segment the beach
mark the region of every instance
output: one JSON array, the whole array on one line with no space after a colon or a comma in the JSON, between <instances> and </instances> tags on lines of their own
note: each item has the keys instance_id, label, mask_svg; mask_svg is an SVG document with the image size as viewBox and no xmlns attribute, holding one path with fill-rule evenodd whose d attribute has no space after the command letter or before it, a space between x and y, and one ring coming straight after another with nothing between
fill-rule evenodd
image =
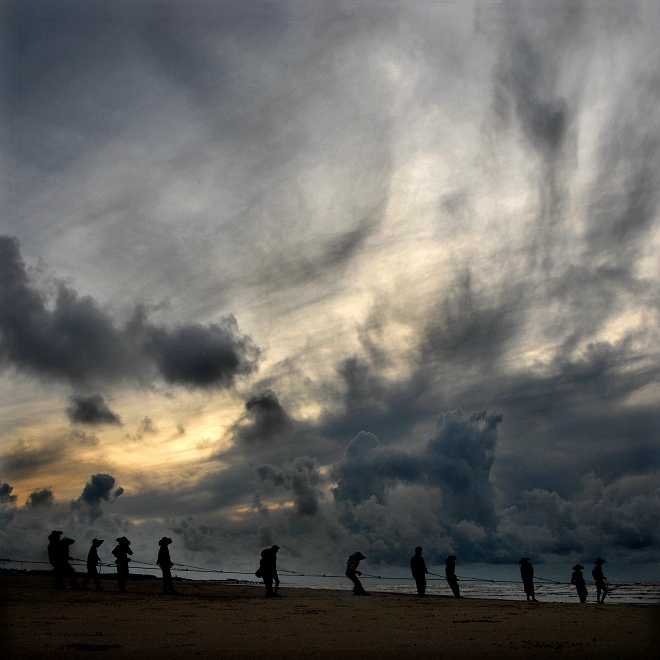
<instances>
[{"instance_id":1,"label":"beach","mask_svg":"<svg viewBox=\"0 0 660 660\"><path fill-rule=\"evenodd\" d=\"M349 590L291 588L282 590L282 598L266 599L261 586L237 583L177 581L178 596L162 596L159 580L129 581L129 593L119 593L116 583L107 580L102 591L54 590L51 577L24 575L1 575L0 580L2 614L0 629L4 658L66 657L71 658L283 658L484 657L550 657L559 652L577 657L620 658L657 658L660 605L624 604L531 603L499 600L382 593L356 598Z\"/></svg>"}]
</instances>

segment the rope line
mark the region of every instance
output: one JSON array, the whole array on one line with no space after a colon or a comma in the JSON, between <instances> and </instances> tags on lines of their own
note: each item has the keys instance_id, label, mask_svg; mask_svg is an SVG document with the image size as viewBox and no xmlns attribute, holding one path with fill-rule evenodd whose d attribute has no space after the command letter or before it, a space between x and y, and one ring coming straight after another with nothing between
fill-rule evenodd
<instances>
[{"instance_id":1,"label":"rope line","mask_svg":"<svg viewBox=\"0 0 660 660\"><path fill-rule=\"evenodd\" d=\"M235 575L255 575L252 571L230 571L219 569L214 569L178 563L174 563L174 567L183 572L193 572ZM293 577L338 578L344 578L345 574L309 573L278 567L278 572L289 574ZM520 580L497 580L485 578L466 576L456 576L459 581L477 582L495 584L519 584ZM370 574L362 572L361 577L368 579L406 581L413 581L413 576L385 576ZM50 562L34 560L2 558L0 563L38 564L51 566ZM534 580L538 583L548 583L572 588L574 586L569 582L562 582L535 575ZM132 559L132 563L141 565L139 570L161 570L158 564ZM436 577L427 579L427 581L445 581L446 577L436 573L429 571L428 574ZM86 565L86 561L78 558L71 558L71 564ZM612 591L618 586L607 582L608 593ZM116 562L100 563L106 567L114 566Z\"/></svg>"}]
</instances>

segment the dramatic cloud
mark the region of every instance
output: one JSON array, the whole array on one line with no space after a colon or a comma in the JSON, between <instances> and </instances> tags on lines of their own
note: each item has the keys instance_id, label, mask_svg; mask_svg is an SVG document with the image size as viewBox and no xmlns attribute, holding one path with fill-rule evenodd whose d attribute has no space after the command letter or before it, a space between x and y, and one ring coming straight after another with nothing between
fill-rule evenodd
<instances>
[{"instance_id":1,"label":"dramatic cloud","mask_svg":"<svg viewBox=\"0 0 660 660\"><path fill-rule=\"evenodd\" d=\"M51 488L43 488L31 492L26 502L25 506L34 508L39 507L48 507L53 505L54 499L54 495Z\"/></svg>"},{"instance_id":2,"label":"dramatic cloud","mask_svg":"<svg viewBox=\"0 0 660 660\"><path fill-rule=\"evenodd\" d=\"M114 425L121 425L121 421L118 415L109 408L101 395L96 394L87 397L81 396L75 396L71 397L71 405L67 409L67 413L71 422L80 424L95 425L107 424Z\"/></svg>"},{"instance_id":3,"label":"dramatic cloud","mask_svg":"<svg viewBox=\"0 0 660 660\"><path fill-rule=\"evenodd\" d=\"M104 514L101 505L102 501L109 502L115 500L125 492L121 486L112 491L115 485L115 478L108 474L99 473L92 475L90 480L85 486L80 496L77 500L71 502L72 509L80 511L81 513L86 512L90 522L93 522ZM82 505L87 505L86 508Z\"/></svg>"},{"instance_id":4,"label":"dramatic cloud","mask_svg":"<svg viewBox=\"0 0 660 660\"><path fill-rule=\"evenodd\" d=\"M15 503L17 499L17 495L12 495L13 487L3 481L0 485L0 503L5 504L10 504Z\"/></svg>"},{"instance_id":5,"label":"dramatic cloud","mask_svg":"<svg viewBox=\"0 0 660 660\"><path fill-rule=\"evenodd\" d=\"M192 324L170 330L148 324L144 308L139 308L126 326L120 330L91 297L81 298L63 283L59 285L53 309L48 308L46 298L31 286L16 239L4 235L0 241L0 356L4 363L39 375L80 385L101 381L113 382L129 378L140 380L148 377L151 363L166 382L191 387L230 387L236 376L248 374L255 370L260 352L249 337L240 333L236 320L231 316L224 317L220 322L207 325ZM92 423L94 405L103 403L92 398L74 401L74 421Z\"/></svg>"}]
</instances>

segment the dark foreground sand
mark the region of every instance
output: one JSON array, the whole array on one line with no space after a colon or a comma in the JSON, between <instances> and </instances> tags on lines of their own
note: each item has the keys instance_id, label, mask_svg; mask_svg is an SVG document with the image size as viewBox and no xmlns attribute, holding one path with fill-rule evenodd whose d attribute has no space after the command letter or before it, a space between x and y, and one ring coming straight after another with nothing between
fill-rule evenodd
<instances>
[{"instance_id":1,"label":"dark foreground sand","mask_svg":"<svg viewBox=\"0 0 660 660\"><path fill-rule=\"evenodd\" d=\"M600 658L657 658L659 649L660 605L525 603L521 602L386 594L355 597L348 591L284 589L281 599L265 599L260 586L183 582L177 583L181 596L161 596L159 581L129 582L130 593L120 594L114 583L106 582L104 591L55 591L49 577L0 575L2 607L0 627L1 653L4 658L66 657L71 658L266 658L370 658L553 657L557 655Z\"/></svg>"}]
</instances>

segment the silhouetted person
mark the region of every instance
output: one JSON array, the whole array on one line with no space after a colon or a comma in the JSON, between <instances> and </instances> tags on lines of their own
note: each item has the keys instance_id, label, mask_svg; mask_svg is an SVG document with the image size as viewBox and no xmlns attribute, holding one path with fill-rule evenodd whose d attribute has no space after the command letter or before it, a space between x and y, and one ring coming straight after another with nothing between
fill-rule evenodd
<instances>
[{"instance_id":1,"label":"silhouetted person","mask_svg":"<svg viewBox=\"0 0 660 660\"><path fill-rule=\"evenodd\" d=\"M77 582L75 570L68 562L72 559L70 556L70 546L76 542L72 539L68 538L62 538L58 544L58 561L60 566L61 576L68 576L70 580L70 585L72 589L78 589L79 587Z\"/></svg>"},{"instance_id":2,"label":"silhouetted person","mask_svg":"<svg viewBox=\"0 0 660 660\"><path fill-rule=\"evenodd\" d=\"M163 536L159 542L160 549L159 547L157 562L161 569L163 574L163 594L175 594L179 593L173 587L171 572L171 567L174 565L171 561L168 546L172 543L172 539Z\"/></svg>"},{"instance_id":3,"label":"silhouetted person","mask_svg":"<svg viewBox=\"0 0 660 660\"><path fill-rule=\"evenodd\" d=\"M535 599L533 576L534 578L534 571L529 559L526 557L522 557L519 562L520 568L520 572L524 587L525 592L527 597L527 601L539 602Z\"/></svg>"},{"instance_id":4,"label":"silhouetted person","mask_svg":"<svg viewBox=\"0 0 660 660\"><path fill-rule=\"evenodd\" d=\"M422 556L422 547L415 547L415 553L410 562L410 566L413 577L415 579L417 590L419 596L424 596L426 589L426 575L428 572L425 562Z\"/></svg>"},{"instance_id":5,"label":"silhouetted person","mask_svg":"<svg viewBox=\"0 0 660 660\"><path fill-rule=\"evenodd\" d=\"M602 565L606 561L599 557L595 561L595 565L592 571L592 575L596 583L597 597L597 603L603 603L608 592L606 581L606 578L603 573Z\"/></svg>"},{"instance_id":6,"label":"silhouetted person","mask_svg":"<svg viewBox=\"0 0 660 660\"><path fill-rule=\"evenodd\" d=\"M361 573L358 569L360 561L367 558L360 552L356 552L349 556L347 563L346 575L354 584L353 594L356 595L369 595L364 589L361 583L357 577L361 575Z\"/></svg>"},{"instance_id":7,"label":"silhouetted person","mask_svg":"<svg viewBox=\"0 0 660 660\"><path fill-rule=\"evenodd\" d=\"M91 580L93 581L97 590L102 589L97 567L102 563L98 555L97 549L103 542L102 538L101 540L94 538L88 554L86 564L87 568L87 572L83 580L82 585L84 589L87 588L87 583Z\"/></svg>"},{"instance_id":8,"label":"silhouetted person","mask_svg":"<svg viewBox=\"0 0 660 660\"><path fill-rule=\"evenodd\" d=\"M53 573L55 580L55 587L59 589L65 589L64 581L63 579L64 575L62 571L62 564L60 560L60 549L59 544L60 538L63 533L62 531L53 530L48 537L49 542L48 547L48 555L49 561L53 567Z\"/></svg>"},{"instance_id":9,"label":"silhouetted person","mask_svg":"<svg viewBox=\"0 0 660 660\"><path fill-rule=\"evenodd\" d=\"M455 563L458 557L454 555L451 555L446 558L445 565L445 573L446 579L453 593L456 598L462 598L459 587L457 578L455 574Z\"/></svg>"},{"instance_id":10,"label":"silhouetted person","mask_svg":"<svg viewBox=\"0 0 660 660\"><path fill-rule=\"evenodd\" d=\"M571 578L571 584L575 585L578 596L581 603L586 603L588 593L582 571L585 567L577 563L573 568L573 572Z\"/></svg>"},{"instance_id":11,"label":"silhouetted person","mask_svg":"<svg viewBox=\"0 0 660 660\"><path fill-rule=\"evenodd\" d=\"M280 547L274 544L272 547L264 549L261 553L260 566L261 574L266 590L266 597L280 597L278 590L280 582L277 572L277 553Z\"/></svg>"},{"instance_id":12,"label":"silhouetted person","mask_svg":"<svg viewBox=\"0 0 660 660\"><path fill-rule=\"evenodd\" d=\"M116 539L118 545L115 548L111 553L116 557L116 561L118 580L118 584L120 592L126 592L126 586L129 574L129 567L128 565L131 560L128 556L133 554L130 548L130 541L125 536Z\"/></svg>"}]
</instances>

